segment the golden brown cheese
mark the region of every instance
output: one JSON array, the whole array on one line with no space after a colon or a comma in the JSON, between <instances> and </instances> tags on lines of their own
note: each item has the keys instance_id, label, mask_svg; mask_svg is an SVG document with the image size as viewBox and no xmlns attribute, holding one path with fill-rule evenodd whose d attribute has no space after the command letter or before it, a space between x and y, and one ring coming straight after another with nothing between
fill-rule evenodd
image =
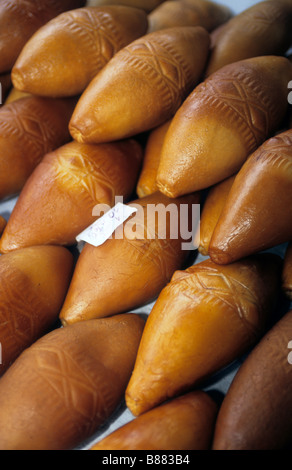
<instances>
[{"instance_id":1,"label":"golden brown cheese","mask_svg":"<svg viewBox=\"0 0 292 470\"><path fill-rule=\"evenodd\" d=\"M292 64L287 58L276 56L252 58L225 66L197 86L180 107L173 118L164 141L157 177L158 189L171 198L210 187L236 173L251 153L255 150L280 127L288 109L287 85L292 78Z\"/></svg>"},{"instance_id":2,"label":"golden brown cheese","mask_svg":"<svg viewBox=\"0 0 292 470\"><path fill-rule=\"evenodd\" d=\"M57 320L70 282L73 270L73 255L66 249L61 247L45 246L22 249L0 257L0 337L2 350L0 368L0 376L6 371L21 352L32 344L52 327Z\"/></svg>"},{"instance_id":3,"label":"golden brown cheese","mask_svg":"<svg viewBox=\"0 0 292 470\"><path fill-rule=\"evenodd\" d=\"M81 94L90 82L117 52L131 42L146 33L148 23L146 13L142 10L134 8L119 6L111 6L96 8L83 8L63 13L55 18L39 29L25 45L20 54L12 70L12 80L15 88L22 91L42 96L57 97L73 96Z\"/></svg>"},{"instance_id":4,"label":"golden brown cheese","mask_svg":"<svg viewBox=\"0 0 292 470\"><path fill-rule=\"evenodd\" d=\"M209 259L174 274L171 281L161 292L147 320L140 344L134 370L126 391L126 403L132 414L138 416L167 400L195 387L202 385L205 380L240 356L254 346L264 332L274 307L279 290L279 281L281 269L281 262L279 256L268 254L261 254L227 266L218 266Z\"/></svg>"},{"instance_id":5,"label":"golden brown cheese","mask_svg":"<svg viewBox=\"0 0 292 470\"><path fill-rule=\"evenodd\" d=\"M74 448L92 435L112 414L121 403L134 363L138 346L144 326L144 320L136 314L125 314L111 318L79 323L65 328L57 328L41 338L23 352L0 380L0 420L2 424L0 431L0 449L5 450L69 450Z\"/></svg>"},{"instance_id":6,"label":"golden brown cheese","mask_svg":"<svg viewBox=\"0 0 292 470\"><path fill-rule=\"evenodd\" d=\"M211 239L209 247L209 254L214 262L226 264L240 259L251 254L288 242L292 239L292 149L292 130L291 129L269 139L252 154L237 174Z\"/></svg>"},{"instance_id":7,"label":"golden brown cheese","mask_svg":"<svg viewBox=\"0 0 292 470\"><path fill-rule=\"evenodd\" d=\"M3 106L0 110L0 199L14 195L20 192L28 178L46 153L50 152L71 140L68 128L69 121L76 103L75 99L57 99L41 98L33 96L29 96L15 101L9 104Z\"/></svg>"},{"instance_id":8,"label":"golden brown cheese","mask_svg":"<svg viewBox=\"0 0 292 470\"><path fill-rule=\"evenodd\" d=\"M201 27L178 27L152 32L138 39L119 51L108 63L92 81L81 96L74 111L69 127L72 137L79 142L90 143L99 143L126 138L153 129L171 118L191 90L199 80L206 64L209 47L209 35L206 30Z\"/></svg>"},{"instance_id":9,"label":"golden brown cheese","mask_svg":"<svg viewBox=\"0 0 292 470\"><path fill-rule=\"evenodd\" d=\"M284 55L288 50L292 42L292 32L291 28L292 14L292 4L281 0L270 0L259 2L236 15L223 25L219 30L214 32L214 37L212 37L212 45L211 52L205 76L209 76L224 66L238 61L253 57L267 55Z\"/></svg>"},{"instance_id":10,"label":"golden brown cheese","mask_svg":"<svg viewBox=\"0 0 292 470\"><path fill-rule=\"evenodd\" d=\"M283 316L266 334L251 352L236 374L219 411L212 448L214 450L283 450L291 448L292 424L292 399L291 395L292 369L292 310Z\"/></svg>"},{"instance_id":11,"label":"golden brown cheese","mask_svg":"<svg viewBox=\"0 0 292 470\"><path fill-rule=\"evenodd\" d=\"M80 144L73 141L46 155L27 181L13 209L0 243L0 252L4 253L26 246L40 245L44 244L71 245L76 244L76 237L96 220L95 207L99 205L104 205L106 210L115 205L115 197L122 198L124 202L128 201L135 188L143 156L141 147L134 139L113 143L94 145Z\"/></svg>"},{"instance_id":12,"label":"golden brown cheese","mask_svg":"<svg viewBox=\"0 0 292 470\"><path fill-rule=\"evenodd\" d=\"M189 255L189 233L185 233L185 228L189 232L192 221L193 204L199 204L199 194L193 194L176 200L170 199L158 192L128 203L128 207L135 207L138 211L116 229L115 234L98 247L86 243L78 259L70 287L60 314L60 318L64 325L93 318L104 317L131 310L153 301L170 279L176 269L180 269Z\"/></svg>"},{"instance_id":13,"label":"golden brown cheese","mask_svg":"<svg viewBox=\"0 0 292 470\"><path fill-rule=\"evenodd\" d=\"M0 7L0 73L11 71L14 64L23 47L30 37L43 25L51 19L65 11L85 6L85 0L44 0L40 1L30 0L1 0Z\"/></svg>"},{"instance_id":14,"label":"golden brown cheese","mask_svg":"<svg viewBox=\"0 0 292 470\"><path fill-rule=\"evenodd\" d=\"M100 450L209 450L211 445L218 408L216 404L213 400L207 393L198 390L186 394L171 400L167 403L155 408L122 426L107 436L96 443L90 450Z\"/></svg>"}]
</instances>

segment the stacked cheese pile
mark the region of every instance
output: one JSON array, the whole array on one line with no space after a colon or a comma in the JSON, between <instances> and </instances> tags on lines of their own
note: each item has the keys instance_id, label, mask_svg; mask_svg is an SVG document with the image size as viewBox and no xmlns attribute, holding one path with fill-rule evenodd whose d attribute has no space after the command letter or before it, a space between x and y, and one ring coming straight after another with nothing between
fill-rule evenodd
<instances>
[{"instance_id":1,"label":"stacked cheese pile","mask_svg":"<svg viewBox=\"0 0 292 470\"><path fill-rule=\"evenodd\" d=\"M208 0L136 1L79 0L56 1L3 0L0 6L0 67L3 101L0 111L0 199L18 197L8 221L0 217L0 352L0 450L38 450L75 449L105 424L124 400L133 419L93 444L92 449L196 450L203 449L283 449L292 443L292 399L288 389L292 382L292 367L289 353L292 337L292 313L289 302L292 290L292 132L288 93L292 78L292 63L287 52L292 44L292 0L265 0L235 15L223 5ZM77 243L78 235L96 222L108 222L119 197L132 212L103 243ZM223 400L216 400L205 388L219 371L246 356ZM194 206L201 205L200 230L194 233ZM148 317L134 311L154 302ZM274 253L282 246L283 256ZM204 260L194 259L200 253Z\"/></svg>"}]
</instances>

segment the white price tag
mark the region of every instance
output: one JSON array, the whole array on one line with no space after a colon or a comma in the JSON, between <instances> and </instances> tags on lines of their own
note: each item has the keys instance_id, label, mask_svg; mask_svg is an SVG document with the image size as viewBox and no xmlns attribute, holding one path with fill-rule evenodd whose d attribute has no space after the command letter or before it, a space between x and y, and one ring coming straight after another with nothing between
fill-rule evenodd
<instances>
[{"instance_id":1,"label":"white price tag","mask_svg":"<svg viewBox=\"0 0 292 470\"><path fill-rule=\"evenodd\" d=\"M96 247L101 245L107 241L111 237L115 230L129 218L133 213L137 212L137 208L125 205L121 203L117 203L115 206L98 219L90 226L82 232L76 237L77 242L83 241L88 243Z\"/></svg>"}]
</instances>

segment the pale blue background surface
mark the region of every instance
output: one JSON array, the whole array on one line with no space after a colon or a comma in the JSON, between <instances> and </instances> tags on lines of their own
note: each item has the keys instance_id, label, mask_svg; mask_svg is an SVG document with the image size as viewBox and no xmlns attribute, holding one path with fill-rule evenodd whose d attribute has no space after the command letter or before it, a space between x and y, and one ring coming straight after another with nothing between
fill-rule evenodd
<instances>
[{"instance_id":1,"label":"pale blue background surface","mask_svg":"<svg viewBox=\"0 0 292 470\"><path fill-rule=\"evenodd\" d=\"M241 1L233 0L224 0L220 1L214 0L216 4L217 3L228 6L235 14L240 12L250 7L255 4L263 0L256 1L250 0L239 0Z\"/></svg>"}]
</instances>

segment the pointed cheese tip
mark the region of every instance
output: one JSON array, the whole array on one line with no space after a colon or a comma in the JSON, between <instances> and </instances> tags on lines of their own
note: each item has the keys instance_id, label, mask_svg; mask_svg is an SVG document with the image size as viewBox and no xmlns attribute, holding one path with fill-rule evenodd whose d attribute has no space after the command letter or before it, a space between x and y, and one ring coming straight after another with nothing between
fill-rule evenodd
<instances>
[{"instance_id":1,"label":"pointed cheese tip","mask_svg":"<svg viewBox=\"0 0 292 470\"><path fill-rule=\"evenodd\" d=\"M96 122L94 118L89 111L85 111L79 108L78 102L76 107L69 123L69 132L74 141L83 144L97 144L112 141L115 139L109 139L104 133L100 132L100 128L98 122Z\"/></svg>"},{"instance_id":2,"label":"pointed cheese tip","mask_svg":"<svg viewBox=\"0 0 292 470\"><path fill-rule=\"evenodd\" d=\"M170 186L172 185L168 184L162 182L158 179L156 182L159 192L170 198L176 198L180 196L181 194L177 191L175 186Z\"/></svg>"},{"instance_id":3,"label":"pointed cheese tip","mask_svg":"<svg viewBox=\"0 0 292 470\"><path fill-rule=\"evenodd\" d=\"M226 252L219 248L213 247L215 246L210 245L209 248L208 253L211 259L215 264L220 265L226 265L230 264L236 260L233 260L230 254Z\"/></svg>"},{"instance_id":4,"label":"pointed cheese tip","mask_svg":"<svg viewBox=\"0 0 292 470\"><path fill-rule=\"evenodd\" d=\"M201 243L198 247L198 250L201 255L207 257L209 255L207 247L202 244Z\"/></svg>"},{"instance_id":5,"label":"pointed cheese tip","mask_svg":"<svg viewBox=\"0 0 292 470\"><path fill-rule=\"evenodd\" d=\"M0 254L6 254L13 251L18 249L21 248L21 247L14 243L11 243L9 240L9 236L7 240L7 238L5 235L5 230L0 240Z\"/></svg>"},{"instance_id":6,"label":"pointed cheese tip","mask_svg":"<svg viewBox=\"0 0 292 470\"><path fill-rule=\"evenodd\" d=\"M147 196L147 195L151 193L151 190L147 191L147 188L146 187L138 186L136 188L136 192L137 194L140 199Z\"/></svg>"},{"instance_id":7,"label":"pointed cheese tip","mask_svg":"<svg viewBox=\"0 0 292 470\"><path fill-rule=\"evenodd\" d=\"M78 301L78 299L72 298L71 291L71 285L70 285L64 302L61 310L59 314L59 320L63 326L67 326L71 325L88 320L92 320L97 318L101 318L101 315L97 315L94 310L88 312L88 302L84 301ZM74 288L73 291L74 294Z\"/></svg>"},{"instance_id":8,"label":"pointed cheese tip","mask_svg":"<svg viewBox=\"0 0 292 470\"><path fill-rule=\"evenodd\" d=\"M22 92L26 92L25 82L26 82L23 72L19 69L15 67L14 67L11 73L11 77L12 83L15 89Z\"/></svg>"},{"instance_id":9,"label":"pointed cheese tip","mask_svg":"<svg viewBox=\"0 0 292 470\"><path fill-rule=\"evenodd\" d=\"M288 287L284 285L283 288L284 291L287 298L292 301L292 287L290 286Z\"/></svg>"},{"instance_id":10,"label":"pointed cheese tip","mask_svg":"<svg viewBox=\"0 0 292 470\"><path fill-rule=\"evenodd\" d=\"M125 398L126 404L128 409L129 409L133 416L137 417L141 415L145 411L141 406L141 404L139 400L136 400L132 398L128 392L129 391L126 391Z\"/></svg>"},{"instance_id":11,"label":"pointed cheese tip","mask_svg":"<svg viewBox=\"0 0 292 470\"><path fill-rule=\"evenodd\" d=\"M59 315L59 319L63 327L70 326L80 322L96 318L93 316L86 316L82 315L82 308L81 306L78 311L78 309L79 305L75 310L75 305L73 306L67 306L66 303L66 298L65 301Z\"/></svg>"},{"instance_id":12,"label":"pointed cheese tip","mask_svg":"<svg viewBox=\"0 0 292 470\"><path fill-rule=\"evenodd\" d=\"M69 325L67 321L63 318L60 317L60 321L63 327L65 327Z\"/></svg>"},{"instance_id":13,"label":"pointed cheese tip","mask_svg":"<svg viewBox=\"0 0 292 470\"><path fill-rule=\"evenodd\" d=\"M68 325L72 325L75 323L79 323L77 322L82 321L82 318L77 317L70 315L71 312L66 309L62 308L62 309L59 315L59 319L63 327L70 326Z\"/></svg>"},{"instance_id":14,"label":"pointed cheese tip","mask_svg":"<svg viewBox=\"0 0 292 470\"><path fill-rule=\"evenodd\" d=\"M86 143L86 139L85 139L82 131L77 127L73 124L70 123L69 126L69 131L71 135L72 138L77 142L82 144Z\"/></svg>"}]
</instances>

